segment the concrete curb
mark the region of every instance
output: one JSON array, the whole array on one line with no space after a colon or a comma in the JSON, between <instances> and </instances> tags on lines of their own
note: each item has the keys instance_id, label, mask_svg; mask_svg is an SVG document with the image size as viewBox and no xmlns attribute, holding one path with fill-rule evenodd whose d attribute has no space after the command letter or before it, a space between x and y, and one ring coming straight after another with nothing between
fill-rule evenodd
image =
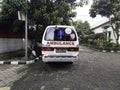
<instances>
[{"instance_id":1,"label":"concrete curb","mask_svg":"<svg viewBox=\"0 0 120 90\"><path fill-rule=\"evenodd\" d=\"M105 52L103 53L108 52L115 53L113 52L120 53L120 51L116 51L110 50L112 51L103 50L100 52Z\"/></svg>"},{"instance_id":2,"label":"concrete curb","mask_svg":"<svg viewBox=\"0 0 120 90\"><path fill-rule=\"evenodd\" d=\"M23 61L0 61L0 65L6 64L13 65L19 65L26 64L30 64L34 63L38 61L38 59L33 60Z\"/></svg>"},{"instance_id":3,"label":"concrete curb","mask_svg":"<svg viewBox=\"0 0 120 90\"><path fill-rule=\"evenodd\" d=\"M0 90L10 90L10 87L0 87Z\"/></svg>"}]
</instances>

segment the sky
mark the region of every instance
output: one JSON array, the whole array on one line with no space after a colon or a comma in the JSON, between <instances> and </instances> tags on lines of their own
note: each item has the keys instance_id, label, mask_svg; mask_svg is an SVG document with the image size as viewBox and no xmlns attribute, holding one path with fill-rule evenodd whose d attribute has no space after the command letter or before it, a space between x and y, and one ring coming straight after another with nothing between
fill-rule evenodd
<instances>
[{"instance_id":1,"label":"sky","mask_svg":"<svg viewBox=\"0 0 120 90\"><path fill-rule=\"evenodd\" d=\"M108 20L107 18L103 17L102 17L99 15L98 14L96 18L94 18L90 17L89 12L89 8L90 10L91 5L93 2L93 0L89 0L89 4L82 7L77 7L75 10L77 13L76 17L72 19L75 21L78 20L84 21L88 21L89 22L91 27L93 27Z\"/></svg>"}]
</instances>

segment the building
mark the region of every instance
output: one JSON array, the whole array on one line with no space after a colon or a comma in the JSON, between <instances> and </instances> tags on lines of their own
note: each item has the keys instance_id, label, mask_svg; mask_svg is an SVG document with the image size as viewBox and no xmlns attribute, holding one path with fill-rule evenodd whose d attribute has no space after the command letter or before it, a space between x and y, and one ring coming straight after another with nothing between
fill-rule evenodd
<instances>
[{"instance_id":1,"label":"building","mask_svg":"<svg viewBox=\"0 0 120 90\"><path fill-rule=\"evenodd\" d=\"M105 21L97 24L96 26L92 27L91 26L91 30L96 34L101 33L106 33L107 37L111 38L113 40L110 42L115 43L116 43L115 35L114 35L112 27L110 27L111 25L110 26L110 21L109 20L105 20ZM120 43L120 36L119 38L119 45ZM105 28L106 27L108 28Z\"/></svg>"}]
</instances>

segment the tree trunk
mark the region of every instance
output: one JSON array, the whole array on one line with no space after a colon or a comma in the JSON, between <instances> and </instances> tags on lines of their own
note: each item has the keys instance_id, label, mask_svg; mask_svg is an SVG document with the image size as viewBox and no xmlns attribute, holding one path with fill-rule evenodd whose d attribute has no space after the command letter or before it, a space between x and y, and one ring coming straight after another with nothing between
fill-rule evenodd
<instances>
[{"instance_id":1,"label":"tree trunk","mask_svg":"<svg viewBox=\"0 0 120 90\"><path fill-rule=\"evenodd\" d=\"M111 28L112 26L114 36L116 41L117 46L119 46L119 40L118 42L119 39L120 34L119 36L119 30L118 30L116 25L115 27L112 25L116 23L112 23L111 19L109 17Z\"/></svg>"},{"instance_id":2,"label":"tree trunk","mask_svg":"<svg viewBox=\"0 0 120 90\"><path fill-rule=\"evenodd\" d=\"M117 37L116 39L117 43L117 46L119 46L119 33L116 33Z\"/></svg>"}]
</instances>

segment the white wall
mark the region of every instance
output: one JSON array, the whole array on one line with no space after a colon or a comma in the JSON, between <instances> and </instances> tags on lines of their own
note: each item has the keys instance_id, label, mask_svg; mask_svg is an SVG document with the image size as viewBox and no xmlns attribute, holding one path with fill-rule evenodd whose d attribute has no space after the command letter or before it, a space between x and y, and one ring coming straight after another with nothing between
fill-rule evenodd
<instances>
[{"instance_id":1,"label":"white wall","mask_svg":"<svg viewBox=\"0 0 120 90\"><path fill-rule=\"evenodd\" d=\"M6 38L0 38L0 53L3 53L17 50L22 49L24 49L25 45L25 41L22 39ZM30 44L29 42L28 47Z\"/></svg>"}]
</instances>

